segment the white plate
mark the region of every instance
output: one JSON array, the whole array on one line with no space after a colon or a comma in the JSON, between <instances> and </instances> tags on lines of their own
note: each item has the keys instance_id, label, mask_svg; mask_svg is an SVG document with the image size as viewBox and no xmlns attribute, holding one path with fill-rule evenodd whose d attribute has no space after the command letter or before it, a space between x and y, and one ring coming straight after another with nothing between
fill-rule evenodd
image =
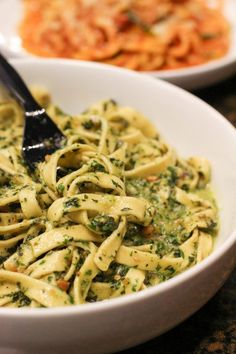
<instances>
[{"instance_id":1,"label":"white plate","mask_svg":"<svg viewBox=\"0 0 236 354\"><path fill-rule=\"evenodd\" d=\"M151 72L151 75L168 81L187 89L196 89L216 83L232 75L236 70L236 0L225 0L225 14L231 24L232 32L232 39L231 48L228 54L221 59L217 60L201 65L194 67L183 69L160 71ZM22 15L22 0L0 0L0 49L9 57L33 57L33 55L27 52L22 48L20 39L17 33L17 27Z\"/></svg>"}]
</instances>

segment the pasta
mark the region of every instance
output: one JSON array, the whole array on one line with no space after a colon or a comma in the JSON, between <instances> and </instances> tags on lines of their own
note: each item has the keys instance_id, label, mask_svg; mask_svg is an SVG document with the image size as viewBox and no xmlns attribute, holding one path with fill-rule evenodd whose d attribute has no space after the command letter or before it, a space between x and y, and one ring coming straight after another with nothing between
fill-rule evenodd
<instances>
[{"instance_id":1,"label":"pasta","mask_svg":"<svg viewBox=\"0 0 236 354\"><path fill-rule=\"evenodd\" d=\"M212 60L220 58L226 54L229 48L230 40L229 25L223 14L223 0L212 1L206 0L104 0L97 1L93 0L68 0L65 8L63 0L48 1L44 0L24 0L24 15L19 28L23 46L26 50L40 56L51 57L62 57L102 62L141 71L150 71L175 69L202 64Z\"/></svg>"},{"instance_id":2,"label":"pasta","mask_svg":"<svg viewBox=\"0 0 236 354\"><path fill-rule=\"evenodd\" d=\"M201 261L212 251L213 239L218 227L217 207L209 187L210 177L210 166L208 161L202 157L180 158L172 147L165 142L149 121L140 113L129 107L120 106L113 100L106 100L93 105L77 116L69 116L51 102L47 92L37 89L34 94L40 103L45 105L49 114L67 137L65 145L37 165L33 173L28 171L21 154L23 126L23 112L16 102L5 97L0 104L0 307L48 307L76 305L113 298L125 294L134 293L157 284L170 278Z\"/></svg>"}]
</instances>

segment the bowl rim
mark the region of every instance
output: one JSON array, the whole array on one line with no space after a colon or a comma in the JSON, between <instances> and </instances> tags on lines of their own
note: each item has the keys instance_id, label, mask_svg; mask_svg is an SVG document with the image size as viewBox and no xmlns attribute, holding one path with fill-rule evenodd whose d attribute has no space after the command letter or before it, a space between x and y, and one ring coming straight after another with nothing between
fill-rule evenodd
<instances>
[{"instance_id":1,"label":"bowl rim","mask_svg":"<svg viewBox=\"0 0 236 354\"><path fill-rule=\"evenodd\" d=\"M119 308L134 303L138 303L158 295L189 281L192 278L196 277L206 269L219 261L221 257L231 249L236 243L236 227L224 242L209 255L209 256L199 263L179 274L155 286L150 287L142 291L132 294L121 296L113 299L109 299L93 303L88 303L81 305L75 305L62 307L48 308L0 308L0 316L10 318L30 319L35 318L39 319L47 317L54 318L65 316L85 316L83 315L109 311L111 309ZM154 83L159 89L163 88L176 93L186 101L190 100L201 106L211 115L211 119L220 122L232 137L236 138L236 130L232 124L221 114L217 110L201 99L189 92L181 88L163 80L139 73L133 71L128 69L115 67L107 64L64 59L15 58L10 60L13 65L18 66L36 65L47 67L48 65L69 67L71 66L96 70L101 70L105 72L113 72L120 73L131 79L136 77L147 82Z\"/></svg>"},{"instance_id":2,"label":"bowl rim","mask_svg":"<svg viewBox=\"0 0 236 354\"><path fill-rule=\"evenodd\" d=\"M235 65L235 71L236 69L236 54L233 54L229 53L223 57L218 59L213 60L205 63L189 67L182 68L176 69L150 71L146 73L150 74L148 75L152 75L157 78L168 80L172 80L180 78L188 78L201 75L208 73L208 74L227 67Z\"/></svg>"}]
</instances>

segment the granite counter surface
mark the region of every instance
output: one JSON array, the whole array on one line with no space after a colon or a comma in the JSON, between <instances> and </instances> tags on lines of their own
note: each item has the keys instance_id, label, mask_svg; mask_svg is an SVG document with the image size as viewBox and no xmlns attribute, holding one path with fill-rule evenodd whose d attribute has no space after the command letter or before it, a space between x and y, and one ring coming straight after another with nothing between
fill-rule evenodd
<instances>
[{"instance_id":1,"label":"granite counter surface","mask_svg":"<svg viewBox=\"0 0 236 354\"><path fill-rule=\"evenodd\" d=\"M118 354L207 354L211 353L218 354L236 354L236 268L224 285L212 299L200 310L186 321L167 333L161 336L143 344L121 352ZM219 111L236 127L236 76L219 84L211 87L193 92L196 95L211 105Z\"/></svg>"}]
</instances>

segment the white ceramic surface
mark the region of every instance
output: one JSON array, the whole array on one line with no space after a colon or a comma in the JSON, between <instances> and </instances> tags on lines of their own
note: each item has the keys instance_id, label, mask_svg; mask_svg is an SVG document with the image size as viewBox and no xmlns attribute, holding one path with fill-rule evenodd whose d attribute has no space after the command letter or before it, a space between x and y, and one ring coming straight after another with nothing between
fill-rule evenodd
<instances>
[{"instance_id":1,"label":"white ceramic surface","mask_svg":"<svg viewBox=\"0 0 236 354\"><path fill-rule=\"evenodd\" d=\"M214 84L230 76L236 72L236 0L225 0L225 14L231 25L232 33L231 48L228 54L223 58L199 66L175 70L149 72L152 76L166 80L186 89L190 90L200 88ZM34 56L24 50L21 45L21 41L17 33L17 27L22 15L22 0L0 0L0 49L9 57L32 57ZM207 0L211 3L218 0Z\"/></svg>"},{"instance_id":2,"label":"white ceramic surface","mask_svg":"<svg viewBox=\"0 0 236 354\"><path fill-rule=\"evenodd\" d=\"M222 285L235 265L236 237L236 152L236 131L219 113L202 101L181 89L163 81L130 71L97 64L71 61L39 60L13 60L16 67L28 83L42 85L48 88L57 104L70 113L78 113L92 103L100 99L113 98L121 104L132 106L141 111L153 121L167 141L177 148L178 153L186 157L192 155L203 155L211 161L213 170L213 184L219 201L221 225L214 252L200 264L173 278L159 285L138 293L98 303L63 308L45 309L14 309L0 308L0 341L1 353L53 353L88 354L111 353L137 344L159 335L178 324L196 311L211 298Z\"/></svg>"}]
</instances>

